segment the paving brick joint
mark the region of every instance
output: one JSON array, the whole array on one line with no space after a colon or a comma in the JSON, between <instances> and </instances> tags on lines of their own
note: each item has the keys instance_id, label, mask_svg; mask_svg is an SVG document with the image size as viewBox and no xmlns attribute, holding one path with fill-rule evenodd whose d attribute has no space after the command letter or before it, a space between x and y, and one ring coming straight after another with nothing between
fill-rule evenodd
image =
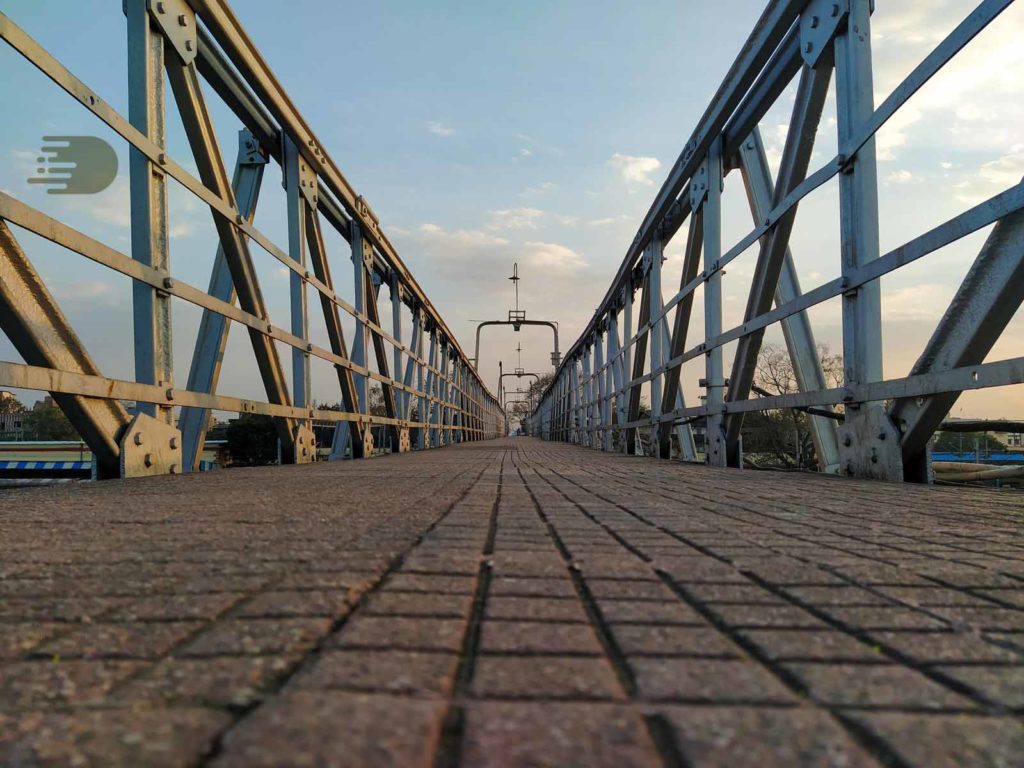
<instances>
[{"instance_id":1,"label":"paving brick joint","mask_svg":"<svg viewBox=\"0 0 1024 768\"><path fill-rule=\"evenodd\" d=\"M0 497L0 766L759 766L1024 766L1024 511L1018 497L986 491L903 486L813 476L685 466L518 438L359 461L5 492Z\"/></svg>"}]
</instances>

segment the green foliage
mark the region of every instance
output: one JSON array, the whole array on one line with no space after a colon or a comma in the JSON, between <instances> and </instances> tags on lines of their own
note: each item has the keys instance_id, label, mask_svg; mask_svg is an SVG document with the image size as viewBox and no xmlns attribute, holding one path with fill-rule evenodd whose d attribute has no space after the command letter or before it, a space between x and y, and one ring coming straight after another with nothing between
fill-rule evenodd
<instances>
[{"instance_id":1,"label":"green foliage","mask_svg":"<svg viewBox=\"0 0 1024 768\"><path fill-rule=\"evenodd\" d=\"M24 420L24 436L26 440L78 440L80 437L61 409L57 407L43 407L26 413Z\"/></svg>"},{"instance_id":2,"label":"green foliage","mask_svg":"<svg viewBox=\"0 0 1024 768\"><path fill-rule=\"evenodd\" d=\"M227 446L233 466L259 466L276 463L278 456L278 436L272 417L262 415L246 414L230 422L226 430Z\"/></svg>"},{"instance_id":3,"label":"green foliage","mask_svg":"<svg viewBox=\"0 0 1024 768\"><path fill-rule=\"evenodd\" d=\"M1007 450L1006 445L992 436L981 432L938 432L932 447L934 452L973 453L976 445L982 453L1001 453Z\"/></svg>"},{"instance_id":4,"label":"green foliage","mask_svg":"<svg viewBox=\"0 0 1024 768\"><path fill-rule=\"evenodd\" d=\"M14 414L26 412L26 407L16 398L12 397L8 398L0 398L0 414Z\"/></svg>"}]
</instances>

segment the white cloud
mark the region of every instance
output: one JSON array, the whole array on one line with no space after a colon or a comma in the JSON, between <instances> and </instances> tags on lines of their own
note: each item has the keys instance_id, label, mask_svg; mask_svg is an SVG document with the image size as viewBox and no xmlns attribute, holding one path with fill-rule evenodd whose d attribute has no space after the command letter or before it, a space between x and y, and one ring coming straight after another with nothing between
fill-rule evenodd
<instances>
[{"instance_id":1,"label":"white cloud","mask_svg":"<svg viewBox=\"0 0 1024 768\"><path fill-rule=\"evenodd\" d=\"M661 163L657 158L644 156L633 156L616 153L609 159L608 164L614 168L628 184L647 186L654 184L649 175L661 167Z\"/></svg>"},{"instance_id":2,"label":"white cloud","mask_svg":"<svg viewBox=\"0 0 1024 768\"><path fill-rule=\"evenodd\" d=\"M928 283L904 288L882 289L882 316L884 321L915 321L938 320L946 309L954 287L932 283Z\"/></svg>"},{"instance_id":3,"label":"white cloud","mask_svg":"<svg viewBox=\"0 0 1024 768\"><path fill-rule=\"evenodd\" d=\"M540 221L545 215L544 211L535 208L519 207L519 208L496 210L488 212L490 221L487 225L487 229L494 229L533 230L537 228Z\"/></svg>"},{"instance_id":4,"label":"white cloud","mask_svg":"<svg viewBox=\"0 0 1024 768\"><path fill-rule=\"evenodd\" d=\"M439 225L430 222L422 224L419 228L420 234L430 245L450 247L455 246L461 248L475 248L491 246L501 246L509 244L507 239L478 230L471 230L461 229L449 232Z\"/></svg>"},{"instance_id":5,"label":"white cloud","mask_svg":"<svg viewBox=\"0 0 1024 768\"><path fill-rule=\"evenodd\" d=\"M429 132L437 136L444 138L448 138L456 134L456 130L440 121L427 121L425 124Z\"/></svg>"},{"instance_id":6,"label":"white cloud","mask_svg":"<svg viewBox=\"0 0 1024 768\"><path fill-rule=\"evenodd\" d=\"M117 291L114 286L109 283L98 280L85 280L77 281L72 284L59 284L54 285L52 280L47 280L56 299L65 304L86 304L90 306L102 305L109 307L117 306L123 303L122 292Z\"/></svg>"},{"instance_id":7,"label":"white cloud","mask_svg":"<svg viewBox=\"0 0 1024 768\"><path fill-rule=\"evenodd\" d=\"M580 254L569 248L559 244L543 242L528 242L523 245L524 254L520 259L528 266L544 270L547 275L552 270L564 273L577 271L586 267L587 263Z\"/></svg>"},{"instance_id":8,"label":"white cloud","mask_svg":"<svg viewBox=\"0 0 1024 768\"><path fill-rule=\"evenodd\" d=\"M532 197L547 194L555 191L558 189L558 185L549 181L545 181L538 185L525 188L519 195L523 197Z\"/></svg>"},{"instance_id":9,"label":"white cloud","mask_svg":"<svg viewBox=\"0 0 1024 768\"><path fill-rule=\"evenodd\" d=\"M918 182L920 180L911 172L905 169L901 169L890 172L885 178L885 182L888 184L909 184Z\"/></svg>"},{"instance_id":10,"label":"white cloud","mask_svg":"<svg viewBox=\"0 0 1024 768\"><path fill-rule=\"evenodd\" d=\"M1024 118L1024 109L1019 100L1019 84L1024 65L1024 49L1019 44L1021 30L1024 25L1024 8L1010 7L951 61L884 126L877 136L878 158L883 161L895 159L903 147L923 141L966 151L1005 151L1006 147L1021 140L1020 126ZM886 3L873 17L872 26L875 60L876 103L880 103L898 84L967 14L964 3L957 0L933 0L928 3Z\"/></svg>"},{"instance_id":11,"label":"white cloud","mask_svg":"<svg viewBox=\"0 0 1024 768\"><path fill-rule=\"evenodd\" d=\"M528 135L522 133L518 133L515 138L524 143L525 147L519 151L525 156L536 154L541 154L553 157L561 157L564 153L560 148L550 145L545 144Z\"/></svg>"},{"instance_id":12,"label":"white cloud","mask_svg":"<svg viewBox=\"0 0 1024 768\"><path fill-rule=\"evenodd\" d=\"M969 175L962 181L955 185L957 199L966 205L975 205L988 198L1020 183L1024 174L1024 144L1019 144L1010 148L1009 152L994 160L983 164L976 172Z\"/></svg>"}]
</instances>

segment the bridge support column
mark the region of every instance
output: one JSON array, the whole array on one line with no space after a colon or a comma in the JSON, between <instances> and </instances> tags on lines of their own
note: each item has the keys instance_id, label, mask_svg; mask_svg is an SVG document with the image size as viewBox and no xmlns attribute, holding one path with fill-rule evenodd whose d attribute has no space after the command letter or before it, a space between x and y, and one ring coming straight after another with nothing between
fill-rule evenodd
<instances>
[{"instance_id":1,"label":"bridge support column","mask_svg":"<svg viewBox=\"0 0 1024 768\"><path fill-rule=\"evenodd\" d=\"M710 339L719 336L722 330L722 273L719 261L722 255L721 234L721 210L722 176L721 138L713 142L701 171L705 186L700 190L700 182L691 182L691 190L698 189L691 205L695 209L702 206L703 229L704 267L708 276L704 288L705 338ZM727 466L725 434L722 410L725 386L722 347L718 346L705 352L705 378L707 410L705 460L710 465Z\"/></svg>"},{"instance_id":2,"label":"bridge support column","mask_svg":"<svg viewBox=\"0 0 1024 768\"><path fill-rule=\"evenodd\" d=\"M649 288L650 294L649 303L650 307L649 314L652 327L649 332L650 340L651 373L650 388L650 417L649 440L652 456L668 459L668 454L662 455L662 443L660 439L660 417L662 413L663 354L662 317L664 311L663 306L662 281L663 243L658 236L652 240L649 252Z\"/></svg>"},{"instance_id":3,"label":"bridge support column","mask_svg":"<svg viewBox=\"0 0 1024 768\"><path fill-rule=\"evenodd\" d=\"M602 444L603 450L611 452L614 448L614 431L612 423L612 416L618 387L617 368L618 343L617 310L612 309L609 313L606 337L606 361L604 399L602 406L602 421L603 425Z\"/></svg>"},{"instance_id":4,"label":"bridge support column","mask_svg":"<svg viewBox=\"0 0 1024 768\"><path fill-rule=\"evenodd\" d=\"M839 142L842 147L853 139L873 114L873 84L870 39L870 0L851 0L847 25L835 39L836 91ZM879 229L875 141L873 137L864 144L839 176L843 276L848 275L879 257ZM903 478L902 457L898 432L879 402L851 403L846 406L845 420L839 435L840 469L849 475L897 481ZM842 302L844 375L846 386L865 384L883 379L880 286L877 280L843 293Z\"/></svg>"},{"instance_id":5,"label":"bridge support column","mask_svg":"<svg viewBox=\"0 0 1024 768\"><path fill-rule=\"evenodd\" d=\"M605 436L607 429L605 417L606 377L604 358L604 328L599 326L594 343L594 419L592 437L592 447L605 450Z\"/></svg>"},{"instance_id":6,"label":"bridge support column","mask_svg":"<svg viewBox=\"0 0 1024 768\"><path fill-rule=\"evenodd\" d=\"M166 145L165 79L165 39L149 11L147 0L126 0L128 43L128 111L131 124L162 150ZM169 272L169 244L167 214L167 181L164 172L142 151L132 146L129 151L131 257L147 266ZM135 382L173 388L171 297L140 281L132 281ZM138 410L169 424L173 421L173 410L148 403L138 403Z\"/></svg>"}]
</instances>

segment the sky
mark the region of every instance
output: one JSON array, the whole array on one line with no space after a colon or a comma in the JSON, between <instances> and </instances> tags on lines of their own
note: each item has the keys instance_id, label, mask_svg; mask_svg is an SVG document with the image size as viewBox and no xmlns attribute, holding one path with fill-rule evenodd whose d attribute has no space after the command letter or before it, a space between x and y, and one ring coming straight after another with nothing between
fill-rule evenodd
<instances>
[{"instance_id":1,"label":"sky","mask_svg":"<svg viewBox=\"0 0 1024 768\"><path fill-rule=\"evenodd\" d=\"M563 351L571 345L596 308L660 185L764 7L763 0L646 0L642 3L572 0L489 3L449 0L330 4L308 1L237 0L232 8L292 99L355 189L368 200L400 254L470 356L478 321L504 318L515 301L508 275L518 263L521 305L529 318L558 321ZM1024 4L1014 4L916 96L878 136L882 253L1019 181L1024 173L1024 46ZM0 189L128 253L127 151L124 143L5 44L0 47L4 116L0 123ZM125 18L117 1L0 0L1 9L121 113L127 115ZM19 229L15 232L104 374L125 379L133 375L129 281ZM882 280L885 377L908 373L987 235L981 231ZM872 23L876 105L977 4L968 0L878 0ZM93 196L50 196L28 183L44 135L97 135L112 144L122 162L110 189ZM802 203L791 243L804 291L839 275L839 193L834 179ZM176 278L205 288L216 245L213 225L203 206L172 182L170 193L171 263ZM551 336L546 329L484 330L480 369L493 391L500 359L508 370L519 364L528 371L550 371ZM236 330L229 339L220 392L259 398L263 394L247 338ZM953 409L954 416L1024 418L1024 386L964 394ZM255 225L286 250L287 236L279 169L268 168ZM751 249L729 266L724 279L724 328L741 322L757 249ZM288 281L279 262L252 245L272 321L288 326ZM726 249L745 235L751 224L740 177L732 173L724 184L723 244ZM174 301L175 380L184 385L200 314L193 306ZM781 153L795 89L790 87L760 125L773 168ZM233 165L239 123L207 88L225 163ZM841 350L838 301L829 301L810 312L817 340ZM812 170L833 157L837 145L833 91L816 140ZM345 242L330 232L326 241L340 295L351 297L351 269ZM988 359L1016 357L1024 346L1024 315L1018 313ZM168 106L168 153L194 172L195 167L173 106ZM666 298L678 288L685 230L667 247L663 281ZM324 403L340 399L331 365L313 361L313 396ZM696 402L703 363L695 361L682 369L687 403ZM325 330L312 302L312 338L327 347ZM690 340L702 338L702 303L698 293ZM0 335L0 359L21 360ZM770 343L783 341L777 327L767 333Z\"/></svg>"}]
</instances>

